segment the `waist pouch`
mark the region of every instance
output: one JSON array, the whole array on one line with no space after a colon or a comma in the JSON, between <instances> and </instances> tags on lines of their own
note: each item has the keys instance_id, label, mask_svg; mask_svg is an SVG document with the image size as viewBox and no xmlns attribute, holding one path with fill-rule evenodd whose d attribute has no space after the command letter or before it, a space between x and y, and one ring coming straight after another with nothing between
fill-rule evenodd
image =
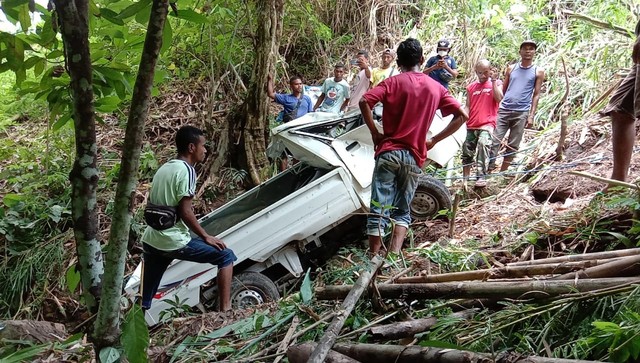
<instances>
[{"instance_id":1,"label":"waist pouch","mask_svg":"<svg viewBox=\"0 0 640 363\"><path fill-rule=\"evenodd\" d=\"M150 202L146 205L144 213L144 217L146 224L156 230L160 231L165 230L174 226L177 222L179 218L178 217L177 207L163 206L154 204Z\"/></svg>"}]
</instances>

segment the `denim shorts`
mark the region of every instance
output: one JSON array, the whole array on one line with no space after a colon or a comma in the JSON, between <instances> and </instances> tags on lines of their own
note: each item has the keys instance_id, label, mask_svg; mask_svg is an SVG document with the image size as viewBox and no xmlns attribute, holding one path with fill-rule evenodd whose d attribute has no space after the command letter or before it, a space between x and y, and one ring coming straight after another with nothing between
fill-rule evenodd
<instances>
[{"instance_id":1,"label":"denim shorts","mask_svg":"<svg viewBox=\"0 0 640 363\"><path fill-rule=\"evenodd\" d=\"M422 170L418 167L414 158L408 150L391 150L377 156L372 179L370 213L367 219L367 235L382 236L391 218L399 226L407 227L411 224L410 207Z\"/></svg>"},{"instance_id":2,"label":"denim shorts","mask_svg":"<svg viewBox=\"0 0 640 363\"><path fill-rule=\"evenodd\" d=\"M237 258L232 250L228 248L220 250L208 244L200 238L193 238L187 245L179 249L167 251L159 250L143 242L144 256L144 264L142 302L143 308L148 309L151 305L152 300L158 289L163 275L170 263L175 259L215 265L220 269L232 265Z\"/></svg>"}]
</instances>

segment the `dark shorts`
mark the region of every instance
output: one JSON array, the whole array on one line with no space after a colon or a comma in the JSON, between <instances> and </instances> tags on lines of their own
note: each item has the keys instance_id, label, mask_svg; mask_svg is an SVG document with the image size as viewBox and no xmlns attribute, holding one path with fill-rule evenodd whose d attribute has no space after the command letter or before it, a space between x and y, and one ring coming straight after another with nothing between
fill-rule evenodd
<instances>
[{"instance_id":1,"label":"dark shorts","mask_svg":"<svg viewBox=\"0 0 640 363\"><path fill-rule=\"evenodd\" d=\"M170 263L175 259L215 265L220 269L232 265L237 258L232 250L228 248L220 250L206 243L200 238L193 238L187 245L182 248L176 250L166 251L159 250L143 242L144 256L143 288L142 297L143 297L142 306L147 309L151 306L151 302L153 297L156 293L163 275Z\"/></svg>"},{"instance_id":2,"label":"dark shorts","mask_svg":"<svg viewBox=\"0 0 640 363\"><path fill-rule=\"evenodd\" d=\"M622 112L633 116L637 118L640 117L640 80L638 68L640 65L634 64L629 72L612 96L608 104L602 112L604 115L608 115L612 112Z\"/></svg>"}]
</instances>

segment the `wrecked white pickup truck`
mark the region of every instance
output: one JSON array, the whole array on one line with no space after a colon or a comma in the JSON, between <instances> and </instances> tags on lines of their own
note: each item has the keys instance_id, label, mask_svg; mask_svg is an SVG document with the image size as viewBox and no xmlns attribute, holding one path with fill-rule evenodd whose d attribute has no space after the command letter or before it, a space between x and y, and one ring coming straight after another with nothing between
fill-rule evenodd
<instances>
[{"instance_id":1,"label":"wrecked white pickup truck","mask_svg":"<svg viewBox=\"0 0 640 363\"><path fill-rule=\"evenodd\" d=\"M371 136L358 112L337 119L335 115L320 113L311 113L303 117L272 129L272 141L268 151L271 157L278 157L286 150L299 162L288 169L201 218L200 222L207 232L222 239L237 255L231 299L234 307L242 307L280 298L278 284L292 276L300 276L308 265L321 255L337 251L339 230L364 230L363 214L367 212L370 200L370 187L374 162ZM165 273L151 307L145 315L148 324L152 325L158 322L163 311L169 309L173 302L203 309L211 307L216 299L215 277L218 269L213 265L174 260ZM421 179L411 209L413 218L422 219L436 215L439 210L451 207L450 193L441 182L425 174ZM464 140L465 130L460 131L438 144L428 155L430 160L444 166L453 157ZM141 267L139 265L126 284L125 291L130 296L137 295L140 283ZM431 129L437 133L448 123L437 114Z\"/></svg>"}]
</instances>

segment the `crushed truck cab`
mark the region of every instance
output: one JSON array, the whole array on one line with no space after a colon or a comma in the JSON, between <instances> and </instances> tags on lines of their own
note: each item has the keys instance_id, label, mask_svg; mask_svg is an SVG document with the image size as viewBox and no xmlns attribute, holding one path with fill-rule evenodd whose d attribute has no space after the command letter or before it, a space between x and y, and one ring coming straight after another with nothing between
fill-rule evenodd
<instances>
[{"instance_id":1,"label":"crushed truck cab","mask_svg":"<svg viewBox=\"0 0 640 363\"><path fill-rule=\"evenodd\" d=\"M330 233L347 227L360 228L349 223L352 217L368 212L371 193L370 189L374 164L374 150L370 134L358 111L341 117L319 112L309 114L273 129L268 154L275 159L286 153L298 162L285 171L255 187L201 218L199 222L208 233L222 239L238 258L235 264L231 299L234 307L244 307L279 298L278 286L290 277L299 277L311 261L320 255L319 251L328 243L336 243L335 238L324 238ZM211 265L174 260L165 273L150 308L144 315L148 324L153 325L160 321L162 313L170 309L176 303L204 309L215 307L217 267ZM440 182L426 175L422 178L412 205L412 216L420 218L434 216L439 210L451 207L449 190ZM428 155L429 159L443 165L455 156L465 137L465 129L460 131L438 144ZM127 282L125 292L132 297L139 293L141 267L139 265ZM442 129L448 123L436 114L432 129Z\"/></svg>"}]
</instances>

